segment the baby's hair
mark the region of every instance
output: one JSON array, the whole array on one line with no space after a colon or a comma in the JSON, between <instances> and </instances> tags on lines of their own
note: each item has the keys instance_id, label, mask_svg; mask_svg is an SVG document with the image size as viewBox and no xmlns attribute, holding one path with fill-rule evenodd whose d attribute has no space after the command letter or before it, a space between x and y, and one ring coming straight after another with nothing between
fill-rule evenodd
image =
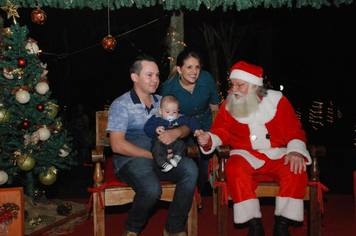
<instances>
[{"instance_id":1,"label":"baby's hair","mask_svg":"<svg viewBox=\"0 0 356 236\"><path fill-rule=\"evenodd\" d=\"M161 102L160 106L162 109L162 104L166 102L173 102L179 105L179 101L174 95L168 94L169 95L165 95L161 100Z\"/></svg>"}]
</instances>

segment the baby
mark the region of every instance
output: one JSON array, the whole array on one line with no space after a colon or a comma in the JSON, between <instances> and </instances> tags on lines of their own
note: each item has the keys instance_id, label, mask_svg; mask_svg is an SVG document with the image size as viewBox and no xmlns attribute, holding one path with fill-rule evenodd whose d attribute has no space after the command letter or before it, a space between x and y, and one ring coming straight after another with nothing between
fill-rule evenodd
<instances>
[{"instance_id":1,"label":"baby","mask_svg":"<svg viewBox=\"0 0 356 236\"><path fill-rule=\"evenodd\" d=\"M179 107L179 101L175 96L171 95L165 95L161 100L159 111L148 120L144 126L144 130L147 135L152 138L152 144L151 151L153 155L155 161L158 166L162 172L166 172L170 171L173 167L177 167L180 160L186 155L187 149L185 142L179 138L172 143L168 145L164 144L156 138L163 132L168 129L173 129L183 125L186 125L191 131L193 133L200 128L198 121L182 115L178 113ZM167 149L171 149L174 157L167 159Z\"/></svg>"}]
</instances>

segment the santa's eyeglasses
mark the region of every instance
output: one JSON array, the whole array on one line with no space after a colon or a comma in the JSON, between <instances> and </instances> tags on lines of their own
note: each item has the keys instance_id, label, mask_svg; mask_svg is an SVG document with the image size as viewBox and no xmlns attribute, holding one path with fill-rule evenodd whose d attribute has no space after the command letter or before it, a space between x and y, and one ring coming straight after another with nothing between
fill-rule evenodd
<instances>
[{"instance_id":1,"label":"santa's eyeglasses","mask_svg":"<svg viewBox=\"0 0 356 236\"><path fill-rule=\"evenodd\" d=\"M230 88L234 88L235 87L239 89L243 88L247 83L246 82L241 84L236 83L234 84L235 83L230 83Z\"/></svg>"}]
</instances>

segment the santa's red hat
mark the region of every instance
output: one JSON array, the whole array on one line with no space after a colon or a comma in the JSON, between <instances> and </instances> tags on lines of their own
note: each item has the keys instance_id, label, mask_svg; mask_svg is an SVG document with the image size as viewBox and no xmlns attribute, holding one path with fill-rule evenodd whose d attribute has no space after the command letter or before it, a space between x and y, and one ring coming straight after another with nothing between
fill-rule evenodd
<instances>
[{"instance_id":1,"label":"santa's red hat","mask_svg":"<svg viewBox=\"0 0 356 236\"><path fill-rule=\"evenodd\" d=\"M243 61L241 61L237 63L231 68L230 75L230 79L240 79L249 83L256 85L262 86L263 84L263 77L262 79L263 69L260 67L255 65L249 64Z\"/></svg>"}]
</instances>

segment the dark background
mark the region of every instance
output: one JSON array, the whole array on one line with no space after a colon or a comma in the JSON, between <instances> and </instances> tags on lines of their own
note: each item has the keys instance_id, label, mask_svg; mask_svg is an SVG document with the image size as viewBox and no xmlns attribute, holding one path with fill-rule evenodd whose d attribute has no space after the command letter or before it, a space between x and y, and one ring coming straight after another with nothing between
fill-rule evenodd
<instances>
[{"instance_id":1,"label":"dark background","mask_svg":"<svg viewBox=\"0 0 356 236\"><path fill-rule=\"evenodd\" d=\"M185 18L185 44L201 53L204 59L205 69L209 71L209 58L203 35L200 29L205 23L217 28L220 22L227 24L234 22L237 30L241 27L247 28L235 54L234 62L243 60L263 67L268 80L276 90L281 83L285 88L283 92L301 115L301 120L306 131L309 143L324 144L327 148L327 156L320 161L322 182L330 189L330 193L352 194L352 175L356 168L355 142L356 134L355 90L356 80L355 72L356 60L356 13L355 4L326 7L319 9L307 7L299 9L295 8L266 9L262 7L241 11L231 10L224 12L219 8L212 12L202 7L199 12L183 10ZM53 98L57 100L65 124L70 122L78 104L82 104L93 128L95 124L95 111L102 110L116 98L131 88L132 84L128 70L131 61L137 54L142 52L153 56L157 61L161 71L161 81L165 81L169 73L169 63L166 43L166 39L172 11L164 11L161 6L140 9L126 8L110 12L110 33L118 40L115 51L105 51L101 45L102 39L108 35L108 14L106 10L94 11L89 9L75 10L66 10L43 8L48 17L45 25L36 25L30 19L31 9L17 9L21 17L16 21L28 27L30 37L38 41L38 45L44 52L40 57L41 61L48 64L48 77ZM227 91L226 64L221 49L219 49L219 66L222 91ZM309 122L309 112L322 110L321 126ZM71 173L72 181L82 179L81 170L76 167ZM68 180L59 174L59 179L52 188L68 184ZM324 105L320 109L314 107L315 101ZM4 21L5 28L11 24L12 19ZM1 11L0 15L6 20L6 12ZM333 119L332 124L326 120ZM81 186L85 191L87 186Z\"/></svg>"}]
</instances>

